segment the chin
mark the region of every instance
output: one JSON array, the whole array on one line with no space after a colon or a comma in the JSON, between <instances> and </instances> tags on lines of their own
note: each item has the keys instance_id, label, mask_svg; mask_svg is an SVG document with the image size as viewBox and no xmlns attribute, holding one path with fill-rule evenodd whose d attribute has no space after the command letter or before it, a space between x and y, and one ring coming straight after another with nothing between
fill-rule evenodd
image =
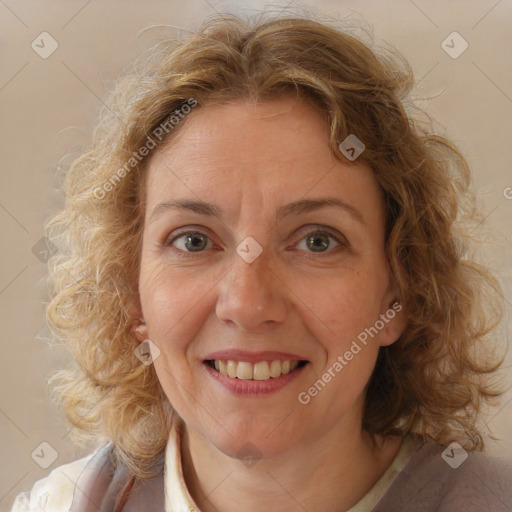
<instances>
[{"instance_id":1,"label":"chin","mask_svg":"<svg viewBox=\"0 0 512 512\"><path fill-rule=\"evenodd\" d=\"M291 447L284 443L282 439L278 439L277 442L271 442L263 436L260 438L239 438L235 440L231 438L216 445L217 449L226 455L235 459L239 460L249 466L254 464L263 459L269 459L277 457L286 452Z\"/></svg>"},{"instance_id":2,"label":"chin","mask_svg":"<svg viewBox=\"0 0 512 512\"><path fill-rule=\"evenodd\" d=\"M271 423L263 422L248 429L241 426L238 428L232 424L225 430L221 429L216 431L213 435L206 435L206 439L220 451L230 457L242 460L257 460L278 457L290 449L294 443L294 437L288 432L280 430L278 424L282 422L282 418Z\"/></svg>"}]
</instances>

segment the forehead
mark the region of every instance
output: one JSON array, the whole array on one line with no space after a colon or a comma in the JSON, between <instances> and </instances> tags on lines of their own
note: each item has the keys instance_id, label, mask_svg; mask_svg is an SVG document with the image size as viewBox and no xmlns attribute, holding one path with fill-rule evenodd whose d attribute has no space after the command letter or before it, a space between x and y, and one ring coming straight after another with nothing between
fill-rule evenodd
<instances>
[{"instance_id":1,"label":"forehead","mask_svg":"<svg viewBox=\"0 0 512 512\"><path fill-rule=\"evenodd\" d=\"M329 144L330 133L326 114L309 104L292 96L256 104L243 99L226 104L198 108L185 120L174 138L166 145L156 150L149 164L146 203L146 211L150 212L159 201L176 197L217 201L234 215L242 206L242 201L263 209L306 197L338 196L345 201L356 203L363 209L374 209L377 215L382 215L383 202L379 188L370 168L362 162L345 163L334 156Z\"/></svg>"}]
</instances>

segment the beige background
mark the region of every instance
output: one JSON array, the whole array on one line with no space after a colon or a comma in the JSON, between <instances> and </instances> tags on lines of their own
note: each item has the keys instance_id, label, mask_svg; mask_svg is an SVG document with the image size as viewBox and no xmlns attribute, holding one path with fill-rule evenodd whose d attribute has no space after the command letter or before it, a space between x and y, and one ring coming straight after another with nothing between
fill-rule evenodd
<instances>
[{"instance_id":1,"label":"beige background","mask_svg":"<svg viewBox=\"0 0 512 512\"><path fill-rule=\"evenodd\" d=\"M254 1L228 2L209 0L122 1L105 0L0 0L0 94L2 166L0 193L1 252L0 295L2 338L0 405L1 456L0 481L0 510L9 510L14 497L57 466L83 456L86 452L75 449L68 439L61 412L50 405L45 378L51 370L62 367L69 360L64 350L47 347L43 311L46 298L45 265L33 254L33 247L41 239L43 222L63 201L58 189L57 168L65 168L89 140L100 102L126 63L158 34L173 33L159 28L137 35L140 30L150 25L176 25L194 31L202 17L218 11L248 11L270 8L278 12L284 5ZM377 0L324 0L304 3L320 14L366 20L373 28L375 36L396 46L410 61L417 78L422 80L415 90L423 107L438 121L438 130L452 138L466 155L474 171L474 184L489 225L495 232L494 241L482 247L482 256L498 273L510 303L512 299L511 273L512 247L512 172L512 62L510 58L512 10L511 1L481 0L477 1ZM512 455L512 440L508 435L512 426L512 393L507 393L500 408L490 412L486 424L502 441L490 445L490 452ZM470 46L458 59L453 59L440 47L443 40L457 30ZM44 60L30 46L42 31L48 31L60 46L51 56ZM58 451L58 457L48 469L40 469L30 454L44 441ZM503 331L510 332L510 324Z\"/></svg>"}]
</instances>

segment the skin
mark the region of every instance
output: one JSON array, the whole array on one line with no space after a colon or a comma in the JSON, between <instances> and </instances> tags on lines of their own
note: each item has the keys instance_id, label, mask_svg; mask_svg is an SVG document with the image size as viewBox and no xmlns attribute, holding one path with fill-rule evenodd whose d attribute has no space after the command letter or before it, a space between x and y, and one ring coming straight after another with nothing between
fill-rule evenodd
<instances>
[{"instance_id":1,"label":"skin","mask_svg":"<svg viewBox=\"0 0 512 512\"><path fill-rule=\"evenodd\" d=\"M366 328L372 325L397 301L384 252L385 203L371 169L362 162L336 159L329 146L329 126L321 111L292 96L258 104L242 100L197 109L187 116L171 143L155 151L149 163L144 230L139 281L140 312L146 323L137 330L139 341L150 338L162 351L154 364L161 386L186 426L182 449L184 475L189 491L202 511L235 512L242 505L247 512L266 510L296 511L301 508L331 512L348 509L363 497L389 466L401 445L401 438L378 438L376 447L361 427L365 387L374 367L379 347L396 342L405 325L403 309L305 406L298 401L298 393L308 390ZM232 394L206 373L203 361L206 355L219 349L241 349L253 351L274 350L298 354L309 361L299 377L277 392L262 396ZM364 224L340 208L328 207L275 221L276 208L295 200L336 196L361 212ZM178 198L199 199L217 204L226 212L220 219L172 207L151 220L151 213L159 202ZM250 235L264 248L262 254L250 265L236 253L237 246ZM184 237L173 240L179 229L204 232L208 238L200 252L187 252ZM334 235L324 252L315 252L306 236L320 229ZM262 455L255 465L242 464L236 453L250 441Z\"/></svg>"}]
</instances>

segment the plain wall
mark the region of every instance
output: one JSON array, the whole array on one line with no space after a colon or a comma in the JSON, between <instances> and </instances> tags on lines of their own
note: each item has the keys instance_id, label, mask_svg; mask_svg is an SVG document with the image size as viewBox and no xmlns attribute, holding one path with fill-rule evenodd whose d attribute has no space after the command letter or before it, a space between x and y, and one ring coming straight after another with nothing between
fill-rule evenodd
<instances>
[{"instance_id":1,"label":"plain wall","mask_svg":"<svg viewBox=\"0 0 512 512\"><path fill-rule=\"evenodd\" d=\"M172 33L161 28L136 36L140 30L150 25L173 25L194 31L203 17L216 12L259 11L266 2L177 1L51 0L7 0L0 2L0 68L1 158L0 214L2 264L0 268L0 309L2 317L2 342L0 404L1 462L0 473L0 510L9 510L16 493L31 488L35 481L47 475L52 469L89 453L71 445L62 412L51 405L45 379L51 371L64 366L70 360L64 349L50 348L45 340L44 307L47 299L45 263L35 255L46 219L63 204L57 173L59 167L65 168L90 140L99 105L125 64L157 34ZM495 233L495 241L482 247L481 256L495 270L505 290L509 306L512 301L511 271L512 251L512 170L512 76L511 43L512 3L490 1L363 0L353 1L311 0L302 4L333 18L360 17L374 28L375 39L395 45L407 58L420 82L414 92L438 124L439 131L453 140L465 154L474 172L474 185L488 223ZM512 440L508 434L512 426L512 393L508 393L486 419L489 429L502 440L488 445L491 453L512 455ZM451 32L458 31L470 46L459 58L451 58L440 45ZM52 55L43 60L30 45L43 30L49 33L60 45ZM48 470L39 467L30 455L43 442L49 443L59 454ZM276 13L287 4L273 4L272 8Z\"/></svg>"}]
</instances>

